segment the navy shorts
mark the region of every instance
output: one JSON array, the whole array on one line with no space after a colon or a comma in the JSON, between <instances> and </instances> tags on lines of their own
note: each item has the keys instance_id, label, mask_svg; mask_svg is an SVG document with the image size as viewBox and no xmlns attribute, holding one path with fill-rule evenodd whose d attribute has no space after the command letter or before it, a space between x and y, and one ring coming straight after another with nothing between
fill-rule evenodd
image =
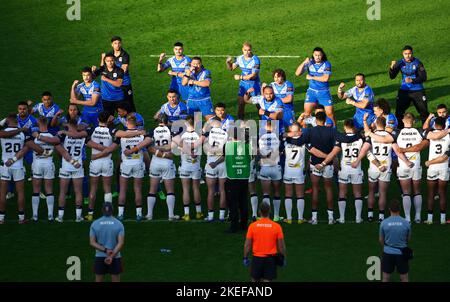
<instances>
[{"instance_id":1,"label":"navy shorts","mask_svg":"<svg viewBox=\"0 0 450 302\"><path fill-rule=\"evenodd\" d=\"M389 254L383 253L382 262L382 269L383 273L392 274L396 268L399 274L404 274L408 273L409 269L409 267L408 260L404 259L403 255L391 254Z\"/></svg>"},{"instance_id":2,"label":"navy shorts","mask_svg":"<svg viewBox=\"0 0 450 302\"><path fill-rule=\"evenodd\" d=\"M109 265L105 264L104 259L105 261L106 257L95 257L94 268L94 273L97 275L103 275L107 274L116 275L121 274L123 271L122 262L121 258L114 258L111 264Z\"/></svg>"},{"instance_id":3,"label":"navy shorts","mask_svg":"<svg viewBox=\"0 0 450 302\"><path fill-rule=\"evenodd\" d=\"M277 275L276 266L274 258L269 256L267 257L259 257L253 256L251 266L251 277L256 280L264 279L268 280L272 280L276 279Z\"/></svg>"}]
</instances>

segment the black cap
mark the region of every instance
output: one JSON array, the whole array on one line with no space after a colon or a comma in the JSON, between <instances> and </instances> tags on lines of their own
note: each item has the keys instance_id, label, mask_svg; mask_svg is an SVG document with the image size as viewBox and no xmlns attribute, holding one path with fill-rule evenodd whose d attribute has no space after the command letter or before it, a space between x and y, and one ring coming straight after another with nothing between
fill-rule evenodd
<instances>
[{"instance_id":1,"label":"black cap","mask_svg":"<svg viewBox=\"0 0 450 302\"><path fill-rule=\"evenodd\" d=\"M112 216L113 212L113 206L111 202L104 202L102 209L102 211L105 217L106 216Z\"/></svg>"}]
</instances>

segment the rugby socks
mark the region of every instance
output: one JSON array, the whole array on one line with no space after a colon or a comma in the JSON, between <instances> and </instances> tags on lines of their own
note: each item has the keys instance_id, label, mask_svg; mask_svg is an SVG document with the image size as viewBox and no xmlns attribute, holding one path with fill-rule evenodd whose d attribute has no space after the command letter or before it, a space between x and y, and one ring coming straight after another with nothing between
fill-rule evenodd
<instances>
[{"instance_id":1,"label":"rugby socks","mask_svg":"<svg viewBox=\"0 0 450 302\"><path fill-rule=\"evenodd\" d=\"M281 202L280 197L276 196L276 198L275 196L273 200L274 208L274 217L279 217L279 213Z\"/></svg>"},{"instance_id":2,"label":"rugby socks","mask_svg":"<svg viewBox=\"0 0 450 302\"><path fill-rule=\"evenodd\" d=\"M122 216L123 218L125 206L123 205L125 204L119 204L118 207L118 216Z\"/></svg>"},{"instance_id":3,"label":"rugby socks","mask_svg":"<svg viewBox=\"0 0 450 302\"><path fill-rule=\"evenodd\" d=\"M433 220L433 212L432 210L428 210L427 221L432 222Z\"/></svg>"},{"instance_id":4,"label":"rugby socks","mask_svg":"<svg viewBox=\"0 0 450 302\"><path fill-rule=\"evenodd\" d=\"M379 220L384 220L385 214L385 210L379 210Z\"/></svg>"},{"instance_id":5,"label":"rugby socks","mask_svg":"<svg viewBox=\"0 0 450 302\"><path fill-rule=\"evenodd\" d=\"M136 206L136 217L141 216L142 216L142 206Z\"/></svg>"},{"instance_id":6,"label":"rugby socks","mask_svg":"<svg viewBox=\"0 0 450 302\"><path fill-rule=\"evenodd\" d=\"M219 213L219 220L225 220L225 215L226 209L224 208L220 208Z\"/></svg>"},{"instance_id":7,"label":"rugby socks","mask_svg":"<svg viewBox=\"0 0 450 302\"><path fill-rule=\"evenodd\" d=\"M64 207L58 207L58 218L63 219L64 215Z\"/></svg>"},{"instance_id":8,"label":"rugby socks","mask_svg":"<svg viewBox=\"0 0 450 302\"><path fill-rule=\"evenodd\" d=\"M327 209L328 216L328 220L334 220L334 214L333 209Z\"/></svg>"},{"instance_id":9,"label":"rugby socks","mask_svg":"<svg viewBox=\"0 0 450 302\"><path fill-rule=\"evenodd\" d=\"M257 217L258 203L258 198L256 194L251 194L250 198L252 211L252 217Z\"/></svg>"},{"instance_id":10,"label":"rugby socks","mask_svg":"<svg viewBox=\"0 0 450 302\"><path fill-rule=\"evenodd\" d=\"M305 202L304 198L298 198L297 201L297 208L298 216L298 220L302 220L304 219L303 216L304 212Z\"/></svg>"},{"instance_id":11,"label":"rugby socks","mask_svg":"<svg viewBox=\"0 0 450 302\"><path fill-rule=\"evenodd\" d=\"M112 193L105 193L104 196L104 202L107 202L112 203Z\"/></svg>"},{"instance_id":12,"label":"rugby socks","mask_svg":"<svg viewBox=\"0 0 450 302\"><path fill-rule=\"evenodd\" d=\"M213 210L209 210L208 213L208 219L207 217L208 221L212 221L214 218L214 211Z\"/></svg>"},{"instance_id":13,"label":"rugby socks","mask_svg":"<svg viewBox=\"0 0 450 302\"><path fill-rule=\"evenodd\" d=\"M312 219L313 221L317 221L317 209L313 209L312 212Z\"/></svg>"},{"instance_id":14,"label":"rugby socks","mask_svg":"<svg viewBox=\"0 0 450 302\"><path fill-rule=\"evenodd\" d=\"M361 216L363 204L362 198L361 197L357 197L356 199L355 197L355 202L356 216L356 220L361 220Z\"/></svg>"},{"instance_id":15,"label":"rugby socks","mask_svg":"<svg viewBox=\"0 0 450 302\"><path fill-rule=\"evenodd\" d=\"M416 194L418 195L414 195L413 199L415 211L415 220L421 220L421 216L422 202L422 195L420 194Z\"/></svg>"},{"instance_id":16,"label":"rugby socks","mask_svg":"<svg viewBox=\"0 0 450 302\"><path fill-rule=\"evenodd\" d=\"M410 215L411 211L411 196L408 194L403 194L402 196L403 206L404 210L405 218L407 221L411 221Z\"/></svg>"},{"instance_id":17,"label":"rugby socks","mask_svg":"<svg viewBox=\"0 0 450 302\"><path fill-rule=\"evenodd\" d=\"M189 215L190 209L189 205L185 205L184 208L184 213L185 215Z\"/></svg>"},{"instance_id":18,"label":"rugby socks","mask_svg":"<svg viewBox=\"0 0 450 302\"><path fill-rule=\"evenodd\" d=\"M373 208L368 208L368 218L373 218Z\"/></svg>"},{"instance_id":19,"label":"rugby socks","mask_svg":"<svg viewBox=\"0 0 450 302\"><path fill-rule=\"evenodd\" d=\"M38 212L39 204L40 200L39 193L33 193L32 198L32 207L33 217L38 217Z\"/></svg>"},{"instance_id":20,"label":"rugby socks","mask_svg":"<svg viewBox=\"0 0 450 302\"><path fill-rule=\"evenodd\" d=\"M202 211L201 206L201 202L195 202L196 213L201 213Z\"/></svg>"},{"instance_id":21,"label":"rugby socks","mask_svg":"<svg viewBox=\"0 0 450 302\"><path fill-rule=\"evenodd\" d=\"M18 211L18 215L19 221L23 221L25 218L25 216L24 211Z\"/></svg>"},{"instance_id":22,"label":"rugby socks","mask_svg":"<svg viewBox=\"0 0 450 302\"><path fill-rule=\"evenodd\" d=\"M78 206L77 204L76 209L76 218L78 218L82 216L82 206Z\"/></svg>"},{"instance_id":23,"label":"rugby socks","mask_svg":"<svg viewBox=\"0 0 450 302\"><path fill-rule=\"evenodd\" d=\"M285 205L286 215L288 220L292 220L292 198L290 197L286 197L285 200Z\"/></svg>"},{"instance_id":24,"label":"rugby socks","mask_svg":"<svg viewBox=\"0 0 450 302\"><path fill-rule=\"evenodd\" d=\"M347 202L345 198L339 198L338 202L339 212L340 218L338 219L342 222L346 221L345 220L345 216L346 202Z\"/></svg>"},{"instance_id":25,"label":"rugby socks","mask_svg":"<svg viewBox=\"0 0 450 302\"><path fill-rule=\"evenodd\" d=\"M445 224L446 222L446 210L441 210L440 216L440 220L441 224Z\"/></svg>"},{"instance_id":26,"label":"rugby socks","mask_svg":"<svg viewBox=\"0 0 450 302\"><path fill-rule=\"evenodd\" d=\"M48 212L48 216L49 218L53 218L54 206L54 197L53 193L51 193L46 195L46 200Z\"/></svg>"},{"instance_id":27,"label":"rugby socks","mask_svg":"<svg viewBox=\"0 0 450 302\"><path fill-rule=\"evenodd\" d=\"M168 210L168 214L169 218L174 217L175 198L175 195L172 193L167 193L167 197L166 199Z\"/></svg>"},{"instance_id":28,"label":"rugby socks","mask_svg":"<svg viewBox=\"0 0 450 302\"><path fill-rule=\"evenodd\" d=\"M0 221L4 221L5 217L5 212L1 211L0 212Z\"/></svg>"},{"instance_id":29,"label":"rugby socks","mask_svg":"<svg viewBox=\"0 0 450 302\"><path fill-rule=\"evenodd\" d=\"M156 201L156 195L154 194L148 194L147 199L147 217L153 217L153 212Z\"/></svg>"}]
</instances>

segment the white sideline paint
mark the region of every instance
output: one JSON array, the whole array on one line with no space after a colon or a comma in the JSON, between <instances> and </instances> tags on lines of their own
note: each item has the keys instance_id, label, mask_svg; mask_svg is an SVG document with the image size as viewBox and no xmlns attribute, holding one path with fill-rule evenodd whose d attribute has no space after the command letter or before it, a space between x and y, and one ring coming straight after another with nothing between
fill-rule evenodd
<instances>
[{"instance_id":1,"label":"white sideline paint","mask_svg":"<svg viewBox=\"0 0 450 302\"><path fill-rule=\"evenodd\" d=\"M256 55L260 58L302 58L302 56L283 55ZM192 58L193 57L198 56L204 58L204 57L217 58L226 58L230 55L186 55ZM154 57L158 58L160 56L158 55L149 55L149 57ZM166 57L170 57L171 55L168 56L166 53Z\"/></svg>"}]
</instances>

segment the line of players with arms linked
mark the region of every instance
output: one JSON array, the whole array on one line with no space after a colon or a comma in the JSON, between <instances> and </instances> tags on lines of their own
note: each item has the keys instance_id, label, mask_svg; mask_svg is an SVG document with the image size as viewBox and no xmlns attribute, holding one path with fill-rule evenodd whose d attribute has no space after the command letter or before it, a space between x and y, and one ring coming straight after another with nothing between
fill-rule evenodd
<instances>
[{"instance_id":1,"label":"line of players with arms linked","mask_svg":"<svg viewBox=\"0 0 450 302\"><path fill-rule=\"evenodd\" d=\"M372 89L366 84L364 74L355 75L355 86L345 92L343 82L339 85L337 96L356 108L354 118L344 121L344 134L337 131L329 85L331 66L323 50L319 47L297 67L296 76L306 73L309 84L302 114L297 119L294 110L294 87L282 69L275 69L271 84L260 83L259 74L261 63L247 42L243 44L242 55L236 58L228 57L225 65L230 71L240 67L242 73L234 76L239 83L237 124L227 112L225 104L217 103L213 106L210 93L211 72L204 67L200 57L190 58L183 53L183 45L179 42L174 44L174 56L164 62L165 54L160 54L157 72L168 70L171 82L166 101L154 116L159 126L149 131L144 130L144 118L134 109L130 79L128 73L129 55L122 49L120 37L112 37L113 52L101 56L102 67L84 68L81 73L83 82L74 81L70 91L71 99L65 116L48 91L42 94L42 102L32 106L31 102L19 102L18 113L12 113L0 122L4 129L0 131L2 154L0 190L0 224L5 222L6 195L12 182L15 186L18 200L19 223L25 223L24 160L31 165L33 184L32 219L37 221L41 186L43 182L48 212L48 220L53 222L54 208L53 182L55 174L54 152L61 156L57 221L63 222L66 196L71 184L75 193L76 221L82 221L83 179L86 183L87 147L91 149L89 168L89 204L86 219L92 220L98 185L101 177L105 201L112 202L112 179L114 174L119 177L118 219L123 219L129 178L133 180L137 220L152 220L158 190L163 181L167 194L168 220L177 220L181 217L174 214L176 169L173 158L181 153L181 164L177 171L183 187L184 220L190 220L191 190L195 206L195 219L203 219L200 189L202 148L207 157L204 169L208 190L207 201L208 213L205 220L214 221L214 196L219 195L219 220L224 221L226 212L224 146L234 128L252 127L252 123L245 119L245 104L256 105L260 119L260 127L253 144L254 154L249 182L250 201L254 220L257 215L258 197L255 181L260 180L264 202L273 203L275 221L280 221L281 187L283 182L286 223L293 223L293 202L296 198L298 224L304 223L305 193L305 172L309 170L312 186L312 224L318 224L317 214L320 181L322 177L327 201L328 224L344 223L348 185L352 185L357 223L362 223L362 193L363 175L361 161L366 156L370 162L369 168L368 221L374 220L375 198L378 194L379 221L383 220L388 188L392 172L396 173L400 182L405 216L410 222L412 203L415 210L415 222L421 223L422 197L420 187L422 176L420 152L429 146L429 158L426 162L428 186L428 224L433 223L433 205L436 194L440 200L440 223L446 223L446 190L449 177L449 118L445 104L438 105L436 117L432 114L422 119L424 131L413 128L416 118L410 113L404 113L399 130L397 118L390 112L389 103L383 99L375 101ZM412 49L404 48L404 59L391 63L390 74L402 73L402 86L414 87L414 64L423 65L412 56ZM142 212L142 179L149 170L150 182L145 218ZM337 177L339 192L339 219L334 218L333 177ZM205 125L199 128L193 116L197 112L206 119ZM115 166L111 154L117 150L121 155ZM78 112L78 105L84 106L82 112ZM406 60L405 50L411 52ZM306 161L306 150L311 157ZM124 84L125 75L129 80Z\"/></svg>"}]
</instances>

